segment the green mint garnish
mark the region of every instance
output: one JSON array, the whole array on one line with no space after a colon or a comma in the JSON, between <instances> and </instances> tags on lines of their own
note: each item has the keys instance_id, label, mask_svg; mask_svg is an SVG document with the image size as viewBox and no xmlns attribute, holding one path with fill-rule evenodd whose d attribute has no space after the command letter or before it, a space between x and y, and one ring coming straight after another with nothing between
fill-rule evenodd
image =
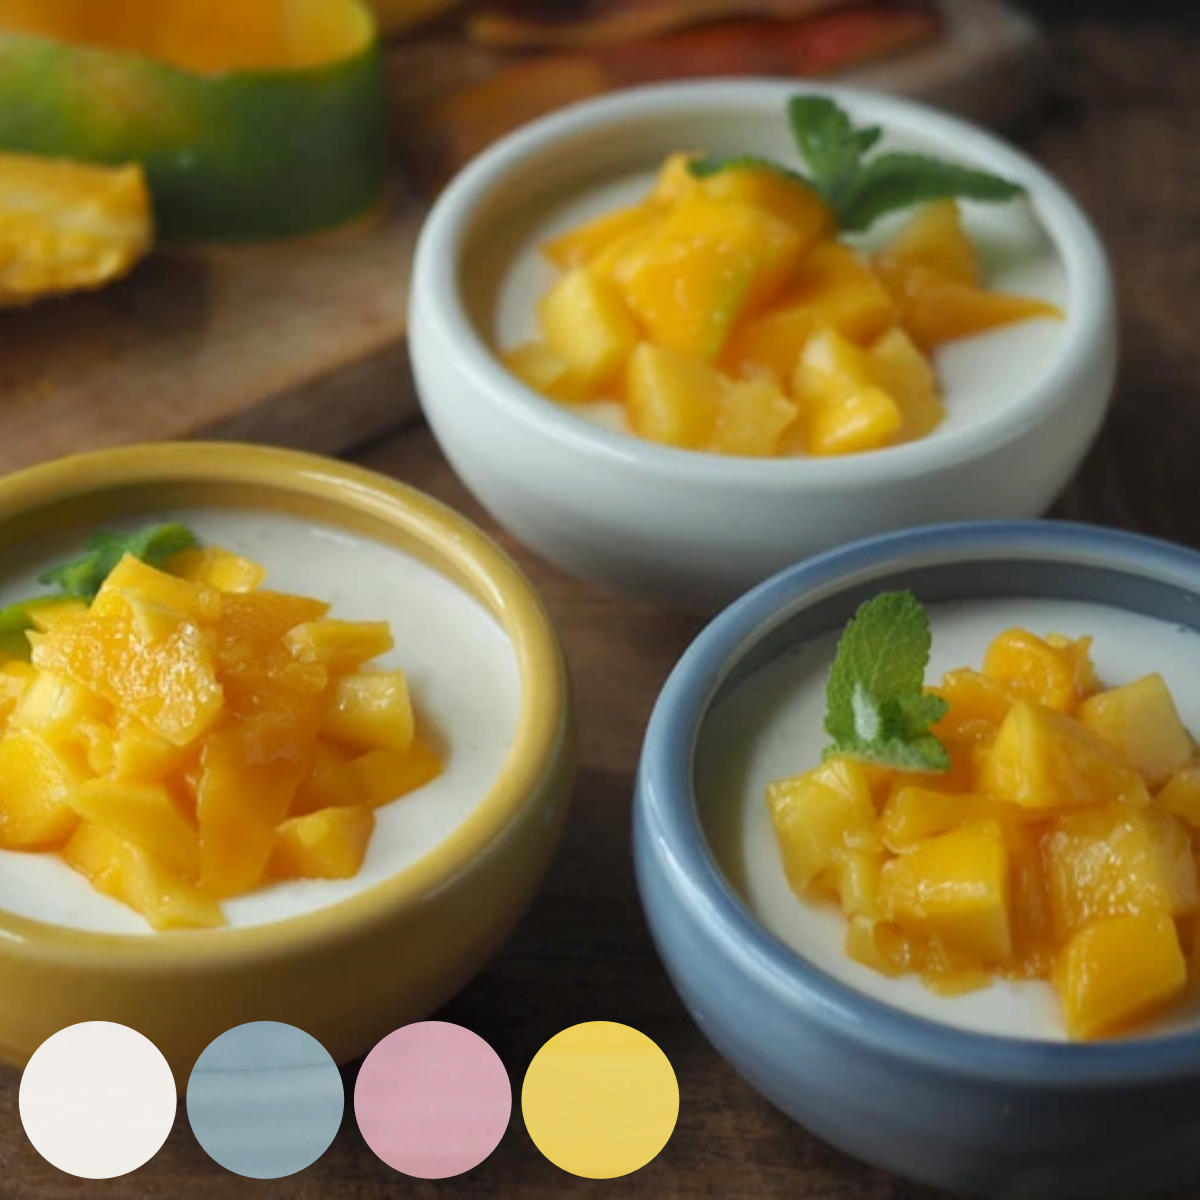
<instances>
[{"instance_id":1,"label":"green mint garnish","mask_svg":"<svg viewBox=\"0 0 1200 1200\"><path fill-rule=\"evenodd\" d=\"M108 575L127 552L156 568L174 554L198 544L194 534L184 525L177 523L163 523L126 535L100 529L91 537L83 554L67 563L48 569L39 576L39 582L57 585L63 595L72 596L89 602L93 599Z\"/></svg>"},{"instance_id":2,"label":"green mint garnish","mask_svg":"<svg viewBox=\"0 0 1200 1200\"><path fill-rule=\"evenodd\" d=\"M838 754L881 765L909 770L944 771L951 765L944 745L928 730L948 709L943 698L924 692L924 672L929 660L931 638L928 617L920 602L908 591L884 592L861 605L841 635L827 686L825 728L833 743L825 749L825 757Z\"/></svg>"},{"instance_id":3,"label":"green mint garnish","mask_svg":"<svg viewBox=\"0 0 1200 1200\"><path fill-rule=\"evenodd\" d=\"M926 201L955 196L993 202L1011 199L1025 191L1020 185L990 173L921 154L891 152L864 159L883 134L879 126L855 127L847 114L832 98L816 95L797 95L788 100L788 118L793 138L810 174L804 175L764 158L750 155L692 160L688 169L700 178L731 167L755 166L768 168L811 185L829 205L841 230L851 232L864 230L885 213Z\"/></svg>"}]
</instances>

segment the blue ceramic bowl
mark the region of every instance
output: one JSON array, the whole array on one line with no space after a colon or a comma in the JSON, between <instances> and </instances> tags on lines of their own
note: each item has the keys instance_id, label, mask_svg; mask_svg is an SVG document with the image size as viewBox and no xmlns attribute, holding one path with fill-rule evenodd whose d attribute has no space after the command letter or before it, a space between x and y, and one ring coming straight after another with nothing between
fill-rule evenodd
<instances>
[{"instance_id":1,"label":"blue ceramic bowl","mask_svg":"<svg viewBox=\"0 0 1200 1200\"><path fill-rule=\"evenodd\" d=\"M910 587L925 602L1013 596L1087 601L1137 612L1200 631L1200 554L1141 536L1057 522L982 523L927 527L859 542L807 561L770 579L724 611L689 648L664 687L647 731L634 810L634 848L639 889L652 932L667 971L702 1032L754 1088L809 1130L859 1158L922 1182L975 1193L1027 1195L1136 1194L1200 1183L1200 1028L1087 1045L993 1036L948 1026L878 1001L817 969L760 924L720 872L698 819L692 777L697 735L707 711L731 688L798 642L841 627L861 601L881 590Z\"/></svg>"}]
</instances>

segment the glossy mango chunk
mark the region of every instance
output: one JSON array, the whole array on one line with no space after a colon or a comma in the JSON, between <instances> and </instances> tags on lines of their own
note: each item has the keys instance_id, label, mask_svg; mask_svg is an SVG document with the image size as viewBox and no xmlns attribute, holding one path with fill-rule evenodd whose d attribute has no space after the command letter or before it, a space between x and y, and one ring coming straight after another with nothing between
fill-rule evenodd
<instances>
[{"instance_id":1,"label":"glossy mango chunk","mask_svg":"<svg viewBox=\"0 0 1200 1200\"><path fill-rule=\"evenodd\" d=\"M802 238L792 227L751 204L697 196L673 206L646 237L635 241L614 263L610 272L628 308L645 334L657 344L709 362L718 355L735 322L744 312L768 302L785 282L803 247Z\"/></svg>"},{"instance_id":2,"label":"glossy mango chunk","mask_svg":"<svg viewBox=\"0 0 1200 1200\"><path fill-rule=\"evenodd\" d=\"M1115 801L1139 807L1150 802L1146 785L1135 769L1127 765L1104 741L1073 719L1045 707L1018 701L1013 704L985 758L979 779L982 789L1007 802L1029 809L1049 810Z\"/></svg>"},{"instance_id":3,"label":"glossy mango chunk","mask_svg":"<svg viewBox=\"0 0 1200 1200\"><path fill-rule=\"evenodd\" d=\"M1100 692L1084 700L1079 710L1079 720L1112 747L1141 773L1152 786L1161 783L1189 762L1195 749L1191 738L1182 723L1170 692L1160 674L1154 673L1126 685Z\"/></svg>"},{"instance_id":4,"label":"glossy mango chunk","mask_svg":"<svg viewBox=\"0 0 1200 1200\"><path fill-rule=\"evenodd\" d=\"M711 438L722 396L721 380L717 372L697 358L643 341L638 345L629 359L626 378L627 411L632 428L646 439L680 447L700 448Z\"/></svg>"},{"instance_id":5,"label":"glossy mango chunk","mask_svg":"<svg viewBox=\"0 0 1200 1200\"><path fill-rule=\"evenodd\" d=\"M769 457L777 453L781 437L797 419L800 409L769 379L749 379L741 381L725 381L720 393L715 421L708 448L718 453L733 455Z\"/></svg>"},{"instance_id":6,"label":"glossy mango chunk","mask_svg":"<svg viewBox=\"0 0 1200 1200\"><path fill-rule=\"evenodd\" d=\"M1009 912L1009 863L1007 850L997 828L982 824L956 830L919 842L909 853L889 860L881 870L879 885L880 915L912 933L933 939L982 963L1003 964L1012 958L1012 940Z\"/></svg>"},{"instance_id":7,"label":"glossy mango chunk","mask_svg":"<svg viewBox=\"0 0 1200 1200\"><path fill-rule=\"evenodd\" d=\"M798 894L810 893L845 853L854 851L875 852L880 848L869 781L861 764L839 756L804 774L772 783L767 790L767 803L789 883Z\"/></svg>"},{"instance_id":8,"label":"glossy mango chunk","mask_svg":"<svg viewBox=\"0 0 1200 1200\"><path fill-rule=\"evenodd\" d=\"M297 878L345 879L353 877L361 868L375 823L371 808L359 805L324 809L285 820L277 829L267 871L270 878Z\"/></svg>"},{"instance_id":9,"label":"glossy mango chunk","mask_svg":"<svg viewBox=\"0 0 1200 1200\"><path fill-rule=\"evenodd\" d=\"M797 179L791 179L773 170L750 166L726 168L699 181L699 190L707 197L718 202L731 201L746 204L763 211L792 228L801 237L801 251L835 234L835 221L831 211L815 189Z\"/></svg>"},{"instance_id":10,"label":"glossy mango chunk","mask_svg":"<svg viewBox=\"0 0 1200 1200\"><path fill-rule=\"evenodd\" d=\"M256 590L266 577L265 568L258 563L217 546L198 546L188 548L170 557L162 566L165 571L189 581L211 587L223 592L243 593Z\"/></svg>"},{"instance_id":11,"label":"glossy mango chunk","mask_svg":"<svg viewBox=\"0 0 1200 1200\"><path fill-rule=\"evenodd\" d=\"M340 674L354 671L369 661L391 650L394 644L388 623L381 621L351 621L325 618L296 625L284 635L284 644L298 660L322 663L330 671Z\"/></svg>"},{"instance_id":12,"label":"glossy mango chunk","mask_svg":"<svg viewBox=\"0 0 1200 1200\"><path fill-rule=\"evenodd\" d=\"M356 800L373 808L389 803L406 795L430 782L442 773L444 763L429 743L415 735L408 749L403 751L382 747L371 750L352 759L348 765Z\"/></svg>"},{"instance_id":13,"label":"glossy mango chunk","mask_svg":"<svg viewBox=\"0 0 1200 1200\"><path fill-rule=\"evenodd\" d=\"M1074 713L1084 694L1089 673L1083 664L1089 663L1088 650L1090 639L1081 639L1082 645L1069 641L1056 646L1025 629L1011 629L1000 634L990 643L983 662L983 673L989 678L1001 683L1012 695L1064 713Z\"/></svg>"},{"instance_id":14,"label":"glossy mango chunk","mask_svg":"<svg viewBox=\"0 0 1200 1200\"><path fill-rule=\"evenodd\" d=\"M24 690L10 717L10 728L30 728L49 734L90 718L105 718L112 707L104 699L69 679L49 671L37 671Z\"/></svg>"},{"instance_id":15,"label":"glossy mango chunk","mask_svg":"<svg viewBox=\"0 0 1200 1200\"><path fill-rule=\"evenodd\" d=\"M316 729L304 722L302 712L284 710L248 717L207 737L202 753L197 789L201 887L214 896L234 896L260 884L271 852L276 827L284 820L309 762L309 748Z\"/></svg>"},{"instance_id":16,"label":"glossy mango chunk","mask_svg":"<svg viewBox=\"0 0 1200 1200\"><path fill-rule=\"evenodd\" d=\"M117 780L161 781L180 773L198 756L198 748L193 742L179 746L151 730L136 718L120 717L112 731L111 756L108 772Z\"/></svg>"},{"instance_id":17,"label":"glossy mango chunk","mask_svg":"<svg viewBox=\"0 0 1200 1200\"><path fill-rule=\"evenodd\" d=\"M819 323L812 309L804 304L771 308L749 319L736 329L721 353L720 364L732 374L752 378L768 373L779 386L788 386L806 342Z\"/></svg>"},{"instance_id":18,"label":"glossy mango chunk","mask_svg":"<svg viewBox=\"0 0 1200 1200\"><path fill-rule=\"evenodd\" d=\"M154 568L132 555L126 554L106 578L90 607L90 615L97 619L123 620L126 611L131 612L139 632L146 637L168 636L182 620L202 625L212 623L220 616L222 600L219 591L206 583L194 582Z\"/></svg>"},{"instance_id":19,"label":"glossy mango chunk","mask_svg":"<svg viewBox=\"0 0 1200 1200\"><path fill-rule=\"evenodd\" d=\"M1094 920L1161 910L1179 916L1195 912L1200 902L1188 828L1176 818L1154 808L1132 809L1123 804L1114 803L1080 809L1063 815L1042 840L1042 855L1054 932L1060 945Z\"/></svg>"},{"instance_id":20,"label":"glossy mango chunk","mask_svg":"<svg viewBox=\"0 0 1200 1200\"><path fill-rule=\"evenodd\" d=\"M18 659L0 663L0 722L8 721L10 716L27 689L37 676L37 672L30 664Z\"/></svg>"},{"instance_id":21,"label":"glossy mango chunk","mask_svg":"<svg viewBox=\"0 0 1200 1200\"><path fill-rule=\"evenodd\" d=\"M68 864L86 877L97 890L118 900L143 915L153 928L161 931L212 928L226 923L217 901L194 886L180 879L144 848L131 842L112 829L89 821L83 821L63 848L63 857Z\"/></svg>"},{"instance_id":22,"label":"glossy mango chunk","mask_svg":"<svg viewBox=\"0 0 1200 1200\"><path fill-rule=\"evenodd\" d=\"M865 346L881 336L897 319L897 310L892 298L869 265L851 248L836 241L822 241L805 255L786 293L786 303L810 309L822 324L828 325L853 342Z\"/></svg>"},{"instance_id":23,"label":"glossy mango chunk","mask_svg":"<svg viewBox=\"0 0 1200 1200\"><path fill-rule=\"evenodd\" d=\"M63 622L77 619L88 614L88 605L81 600L71 597L58 597L37 602L29 607L29 615L34 628L41 631L46 631Z\"/></svg>"},{"instance_id":24,"label":"glossy mango chunk","mask_svg":"<svg viewBox=\"0 0 1200 1200\"><path fill-rule=\"evenodd\" d=\"M308 768L298 786L290 807L291 815L300 815L332 807L345 807L369 802L364 795L362 789L351 768L354 752L324 737L318 737L313 742Z\"/></svg>"},{"instance_id":25,"label":"glossy mango chunk","mask_svg":"<svg viewBox=\"0 0 1200 1200\"><path fill-rule=\"evenodd\" d=\"M562 276L541 300L538 311L541 330L547 345L565 361L582 390L594 390L617 374L637 343L638 331L619 290L604 276L586 267L579 267Z\"/></svg>"},{"instance_id":26,"label":"glossy mango chunk","mask_svg":"<svg viewBox=\"0 0 1200 1200\"><path fill-rule=\"evenodd\" d=\"M587 390L585 383L568 360L545 343L538 341L528 341L505 351L501 356L505 366L520 380L539 394L561 401L581 400Z\"/></svg>"},{"instance_id":27,"label":"glossy mango chunk","mask_svg":"<svg viewBox=\"0 0 1200 1200\"><path fill-rule=\"evenodd\" d=\"M618 239L633 232L643 230L652 217L647 205L639 204L611 210L548 240L542 246L542 252L556 265L566 270L586 265Z\"/></svg>"},{"instance_id":28,"label":"glossy mango chunk","mask_svg":"<svg viewBox=\"0 0 1200 1200\"><path fill-rule=\"evenodd\" d=\"M1156 801L1163 810L1180 818L1194 830L1200 831L1200 764L1191 763L1173 772L1156 796Z\"/></svg>"},{"instance_id":29,"label":"glossy mango chunk","mask_svg":"<svg viewBox=\"0 0 1200 1200\"><path fill-rule=\"evenodd\" d=\"M920 208L888 243L881 255L901 269L916 265L927 268L949 279L968 285L979 286L981 282L979 262L974 248L963 227L959 207L952 198L926 204Z\"/></svg>"},{"instance_id":30,"label":"glossy mango chunk","mask_svg":"<svg viewBox=\"0 0 1200 1200\"><path fill-rule=\"evenodd\" d=\"M168 790L162 784L110 779L92 779L78 785L69 793L68 802L80 817L89 822L106 827L141 848L181 878L194 882L199 873L199 843L196 829L184 818Z\"/></svg>"},{"instance_id":31,"label":"glossy mango chunk","mask_svg":"<svg viewBox=\"0 0 1200 1200\"><path fill-rule=\"evenodd\" d=\"M945 416L945 408L941 401L933 365L902 329L892 328L871 344L868 350L872 373L878 385L897 403L902 415L902 423L896 441L909 441L924 437L940 425Z\"/></svg>"},{"instance_id":32,"label":"glossy mango chunk","mask_svg":"<svg viewBox=\"0 0 1200 1200\"><path fill-rule=\"evenodd\" d=\"M1092 1038L1114 1033L1159 1010L1180 996L1187 983L1186 961L1180 947L1174 921L1165 911L1150 911L1141 914L1109 918L1090 925L1079 931L1066 946L1054 975L1069 1033L1075 1038Z\"/></svg>"},{"instance_id":33,"label":"glossy mango chunk","mask_svg":"<svg viewBox=\"0 0 1200 1200\"><path fill-rule=\"evenodd\" d=\"M29 728L7 731L0 739L0 849L47 849L60 846L72 832L78 817L68 802L70 792L83 776L83 764L79 760L56 749L39 733Z\"/></svg>"},{"instance_id":34,"label":"glossy mango chunk","mask_svg":"<svg viewBox=\"0 0 1200 1200\"><path fill-rule=\"evenodd\" d=\"M935 790L910 784L898 786L885 804L879 818L879 831L885 845L895 854L912 848L925 839L951 831L979 813L981 799L970 794Z\"/></svg>"},{"instance_id":35,"label":"glossy mango chunk","mask_svg":"<svg viewBox=\"0 0 1200 1200\"><path fill-rule=\"evenodd\" d=\"M321 729L325 735L349 746L363 749L386 748L404 752L410 748L414 734L414 718L406 679L401 671L351 673L337 680L322 712Z\"/></svg>"},{"instance_id":36,"label":"glossy mango chunk","mask_svg":"<svg viewBox=\"0 0 1200 1200\"><path fill-rule=\"evenodd\" d=\"M969 668L959 668L947 672L939 684L931 690L947 701L947 712L934 727L935 736L957 742L979 742L990 741L1007 716L1013 701L1011 694L1000 682Z\"/></svg>"}]
</instances>

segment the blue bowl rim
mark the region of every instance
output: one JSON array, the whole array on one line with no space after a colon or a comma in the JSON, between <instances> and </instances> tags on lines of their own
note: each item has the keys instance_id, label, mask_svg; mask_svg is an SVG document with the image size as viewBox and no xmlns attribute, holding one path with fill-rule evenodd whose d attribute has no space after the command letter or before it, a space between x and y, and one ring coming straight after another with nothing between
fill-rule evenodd
<instances>
[{"instance_id":1,"label":"blue bowl rim","mask_svg":"<svg viewBox=\"0 0 1200 1200\"><path fill-rule=\"evenodd\" d=\"M1158 576L1200 594L1200 552L1149 536L1066 521L1032 520L963 522L928 525L863 539L814 556L769 578L729 606L702 631L680 659L663 687L648 724L638 775L635 820L655 843L654 849L687 878L686 902L740 968L786 1004L834 1033L872 1047L877 1052L932 1069L1051 1087L1159 1081L1200 1075L1200 1026L1138 1037L1092 1042L1060 1042L975 1032L919 1016L876 999L823 972L766 930L728 883L710 851L695 808L691 773L697 732L714 694L733 666L772 628L802 607L811 591L862 581L862 572L885 573L936 553L938 562L1021 557L1062 562L1063 567L1098 565L1142 576Z\"/></svg>"}]
</instances>

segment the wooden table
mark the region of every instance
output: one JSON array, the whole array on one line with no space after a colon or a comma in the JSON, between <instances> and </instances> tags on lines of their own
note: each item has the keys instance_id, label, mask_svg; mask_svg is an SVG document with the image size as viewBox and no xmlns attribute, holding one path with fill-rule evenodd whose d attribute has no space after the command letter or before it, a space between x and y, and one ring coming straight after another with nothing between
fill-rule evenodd
<instances>
[{"instance_id":1,"label":"wooden table","mask_svg":"<svg viewBox=\"0 0 1200 1200\"><path fill-rule=\"evenodd\" d=\"M656 608L618 601L565 577L499 532L456 480L424 429L416 426L360 451L357 460L427 489L495 533L541 588L566 646L576 689L581 767L569 826L558 859L535 906L496 961L439 1015L473 1028L498 1048L518 1089L527 1061L547 1037L575 1021L600 1018L629 1022L659 1041L676 1066L682 1097L680 1123L665 1153L640 1173L610 1185L575 1179L550 1166L533 1148L516 1113L504 1143L486 1164L458 1180L436 1185L407 1182L373 1158L349 1117L332 1149L316 1166L292 1180L261 1183L240 1180L214 1167L194 1141L183 1117L161 1155L136 1175L104 1185L71 1180L47 1167L24 1141L17 1116L17 1074L0 1069L0 1197L48 1199L59 1197L274 1197L371 1199L395 1194L419 1197L646 1197L669 1200L917 1198L935 1194L857 1163L806 1134L760 1099L708 1046L688 1018L663 974L648 938L635 894L629 843L630 794L642 732L656 692L699 623ZM1200 546L1200 346L1195 305L1200 298L1200 242L1195 238L1200 161L1200 44L1179 26L1151 21L1125 28L1096 18L1057 23L1053 100L1019 141L1065 181L1095 217L1115 258L1123 313L1122 369L1116 405L1108 426L1055 515L1134 528Z\"/></svg>"}]
</instances>

